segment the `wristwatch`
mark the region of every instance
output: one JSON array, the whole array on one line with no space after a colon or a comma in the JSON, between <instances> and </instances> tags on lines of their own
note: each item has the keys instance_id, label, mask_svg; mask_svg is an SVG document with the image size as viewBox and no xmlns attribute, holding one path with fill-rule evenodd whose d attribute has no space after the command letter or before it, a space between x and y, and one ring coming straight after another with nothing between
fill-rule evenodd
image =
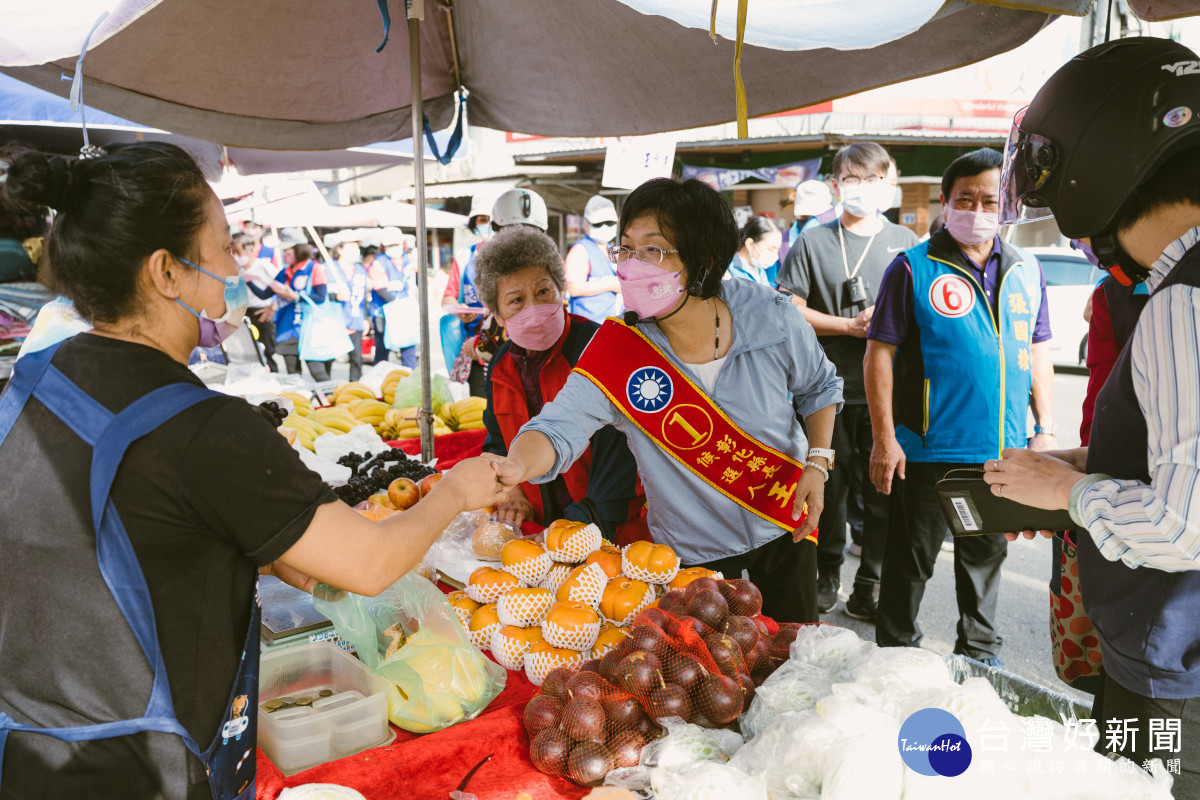
<instances>
[{"instance_id":1,"label":"wristwatch","mask_svg":"<svg viewBox=\"0 0 1200 800\"><path fill-rule=\"evenodd\" d=\"M1040 434L1044 434L1052 436L1056 436L1057 426L1053 423L1047 427L1035 424L1034 429L1035 435Z\"/></svg>"},{"instance_id":2,"label":"wristwatch","mask_svg":"<svg viewBox=\"0 0 1200 800\"><path fill-rule=\"evenodd\" d=\"M806 458L810 459L814 457L821 457L827 459L828 463L828 469L833 470L835 463L835 450L826 448L810 448L807 452Z\"/></svg>"}]
</instances>

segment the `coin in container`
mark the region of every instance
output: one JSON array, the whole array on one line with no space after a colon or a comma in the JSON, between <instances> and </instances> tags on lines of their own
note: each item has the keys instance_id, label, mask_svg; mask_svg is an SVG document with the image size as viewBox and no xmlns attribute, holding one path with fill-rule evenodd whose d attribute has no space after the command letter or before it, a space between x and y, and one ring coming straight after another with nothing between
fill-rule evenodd
<instances>
[{"instance_id":1,"label":"coin in container","mask_svg":"<svg viewBox=\"0 0 1200 800\"><path fill-rule=\"evenodd\" d=\"M286 696L281 698L280 698L284 706L294 706L296 703L296 697Z\"/></svg>"},{"instance_id":2,"label":"coin in container","mask_svg":"<svg viewBox=\"0 0 1200 800\"><path fill-rule=\"evenodd\" d=\"M282 700L277 698L266 701L263 705L270 712L280 709L284 704Z\"/></svg>"},{"instance_id":3,"label":"coin in container","mask_svg":"<svg viewBox=\"0 0 1200 800\"><path fill-rule=\"evenodd\" d=\"M296 706L311 706L313 702L313 698L310 696L302 696L296 700Z\"/></svg>"},{"instance_id":4,"label":"coin in container","mask_svg":"<svg viewBox=\"0 0 1200 800\"><path fill-rule=\"evenodd\" d=\"M322 698L331 697L334 693L331 689L325 689L320 691L319 696Z\"/></svg>"}]
</instances>

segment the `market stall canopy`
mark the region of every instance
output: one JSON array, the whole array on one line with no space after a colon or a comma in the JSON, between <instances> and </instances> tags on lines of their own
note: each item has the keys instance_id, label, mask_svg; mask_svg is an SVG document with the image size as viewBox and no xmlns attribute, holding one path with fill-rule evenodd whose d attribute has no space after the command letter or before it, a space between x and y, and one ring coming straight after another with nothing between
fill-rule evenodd
<instances>
[{"instance_id":1,"label":"market stall canopy","mask_svg":"<svg viewBox=\"0 0 1200 800\"><path fill-rule=\"evenodd\" d=\"M389 200L382 200L344 206L330 205L313 182L306 180L274 180L257 186L224 209L229 222L250 220L276 227L348 228L393 226L409 229L416 228L417 207L411 204ZM447 229L465 225L466 220L463 216L427 207L425 213L426 227ZM214 186L219 195L224 194L222 182Z\"/></svg>"},{"instance_id":2,"label":"market stall canopy","mask_svg":"<svg viewBox=\"0 0 1200 800\"><path fill-rule=\"evenodd\" d=\"M249 175L362 166L380 166L412 162L412 141L408 139L339 150L289 151L228 147L146 126L93 108L84 108L90 141L101 146L117 142L164 141L175 143L190 153L210 178L220 175L225 167L231 167L242 175ZM0 73L0 144L18 140L47 152L71 155L78 153L82 141L80 111L71 109L67 99L17 80ZM451 131L437 131L433 136L443 152L447 147ZM455 158L466 157L466 137L454 153Z\"/></svg>"},{"instance_id":3,"label":"market stall canopy","mask_svg":"<svg viewBox=\"0 0 1200 800\"><path fill-rule=\"evenodd\" d=\"M95 32L83 64L88 103L114 114L198 138L241 146L298 149L342 148L407 137L410 123L409 51L403 31L404 2L388 3L395 25L386 47L376 53L385 31L375 0L343 0L334 12L325 0L10 0L0 7L0 64L9 75L66 96L78 53L101 8L111 12ZM458 88L466 89L472 125L543 135L585 136L640 134L725 122L735 118L734 48L727 25L737 0L720 0L718 41L693 23L696 9L707 13L711 3L694 0L512 0L488 3L428 2L421 30L421 81L425 111L435 128L447 127L454 115ZM1015 3L992 0L828 0L816 3L749 1L749 39L740 62L751 116L760 116L975 62L1024 43L1057 14L1084 14L1092 0L1049 0ZM1149 11L1167 4L1175 11L1200 8L1200 0L1144 0Z\"/></svg>"}]
</instances>

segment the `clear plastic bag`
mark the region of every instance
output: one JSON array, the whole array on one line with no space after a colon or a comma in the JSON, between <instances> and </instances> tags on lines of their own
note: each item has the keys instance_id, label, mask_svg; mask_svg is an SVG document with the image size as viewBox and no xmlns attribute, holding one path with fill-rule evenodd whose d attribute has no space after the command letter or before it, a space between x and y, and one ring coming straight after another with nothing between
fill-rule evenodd
<instances>
[{"instance_id":1,"label":"clear plastic bag","mask_svg":"<svg viewBox=\"0 0 1200 800\"><path fill-rule=\"evenodd\" d=\"M419 373L414 373L398 381L396 386L393 404L393 408L422 407L421 380ZM431 407L435 413L447 402L454 402L450 390L449 383L445 377L436 374L431 376Z\"/></svg>"},{"instance_id":2,"label":"clear plastic bag","mask_svg":"<svg viewBox=\"0 0 1200 800\"><path fill-rule=\"evenodd\" d=\"M314 608L332 621L340 637L353 644L364 663L388 682L389 720L400 728L419 733L433 732L478 715L505 687L506 671L480 653L472 644L445 596L429 581L410 572L376 597L365 597L320 584L314 592Z\"/></svg>"}]
</instances>

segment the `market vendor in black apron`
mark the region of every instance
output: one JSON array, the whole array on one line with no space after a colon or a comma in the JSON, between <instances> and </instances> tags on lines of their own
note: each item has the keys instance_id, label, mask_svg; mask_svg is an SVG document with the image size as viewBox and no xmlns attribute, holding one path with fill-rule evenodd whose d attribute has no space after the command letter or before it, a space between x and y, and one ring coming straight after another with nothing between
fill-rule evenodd
<instances>
[{"instance_id":1,"label":"market vendor in black apron","mask_svg":"<svg viewBox=\"0 0 1200 800\"><path fill-rule=\"evenodd\" d=\"M25 151L11 157L0 198L10 208L57 210L43 276L95 329L20 359L0 403L0 586L0 798L149 798L237 800L254 797L259 611L256 579L260 569L307 588L319 581L371 596L409 571L456 513L504 500L493 467L482 459L463 461L415 508L381 523L372 522L341 503L254 408L241 399L210 392L185 366L194 347L216 345L239 325L246 305L245 279L233 258L222 206L189 156L171 144L144 143L73 162Z\"/></svg>"}]
</instances>

